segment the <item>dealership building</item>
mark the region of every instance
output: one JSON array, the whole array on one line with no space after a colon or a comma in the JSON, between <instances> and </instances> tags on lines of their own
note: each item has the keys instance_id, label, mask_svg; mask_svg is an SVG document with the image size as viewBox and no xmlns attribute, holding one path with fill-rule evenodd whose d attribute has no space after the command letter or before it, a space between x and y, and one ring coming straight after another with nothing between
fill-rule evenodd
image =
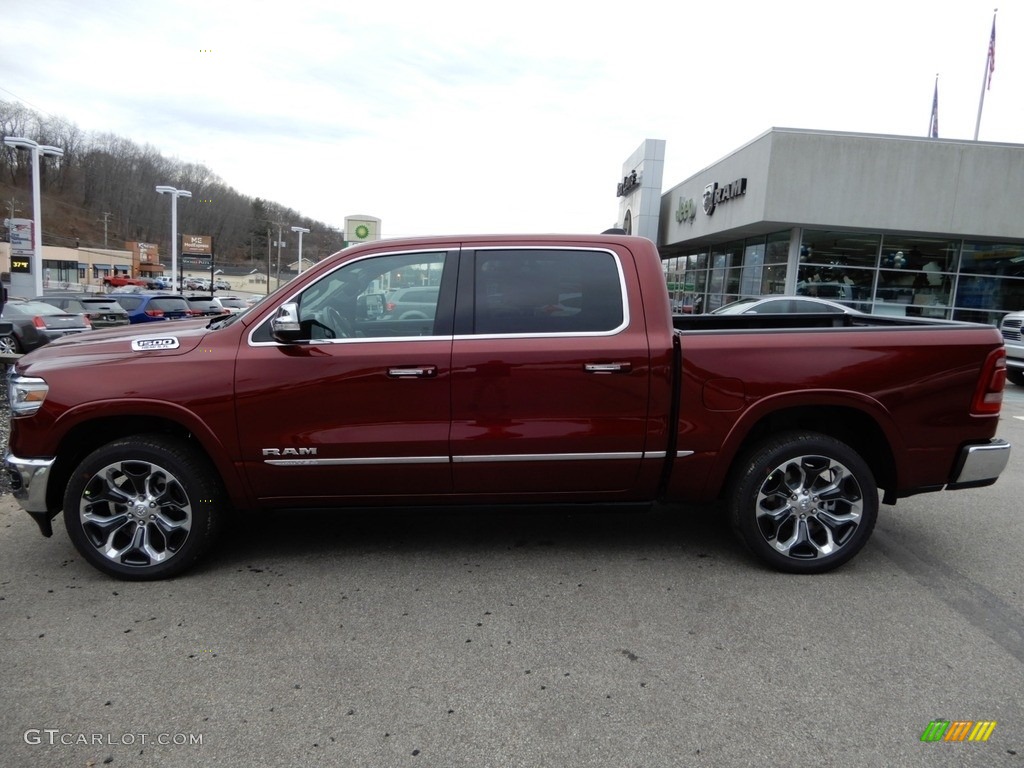
<instances>
[{"instance_id":1,"label":"dealership building","mask_svg":"<svg viewBox=\"0 0 1024 768\"><path fill-rule=\"evenodd\" d=\"M663 193L662 187L665 141L647 139L625 163L619 187L619 227L657 242L674 306L684 312L705 312L742 297L772 294L805 294L838 300L875 314L948 318L996 323L1006 312L1024 309L1024 145L942 139L773 128Z\"/></svg>"}]
</instances>

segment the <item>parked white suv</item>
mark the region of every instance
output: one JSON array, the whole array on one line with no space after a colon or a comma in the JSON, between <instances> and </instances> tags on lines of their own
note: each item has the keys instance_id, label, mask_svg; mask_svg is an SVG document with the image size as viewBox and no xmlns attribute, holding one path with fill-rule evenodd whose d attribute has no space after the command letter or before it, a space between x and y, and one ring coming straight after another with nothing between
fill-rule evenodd
<instances>
[{"instance_id":1,"label":"parked white suv","mask_svg":"<svg viewBox=\"0 0 1024 768\"><path fill-rule=\"evenodd\" d=\"M1000 324L1000 328L1004 341L1007 357L1007 379L1018 386L1024 386L1024 332L1024 311L1017 311L1004 316Z\"/></svg>"}]
</instances>

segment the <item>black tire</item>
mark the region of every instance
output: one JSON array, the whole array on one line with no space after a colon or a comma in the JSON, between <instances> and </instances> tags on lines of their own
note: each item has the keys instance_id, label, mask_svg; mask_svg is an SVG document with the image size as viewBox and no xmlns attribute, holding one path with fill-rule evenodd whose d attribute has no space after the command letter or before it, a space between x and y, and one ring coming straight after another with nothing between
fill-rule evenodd
<instances>
[{"instance_id":1,"label":"black tire","mask_svg":"<svg viewBox=\"0 0 1024 768\"><path fill-rule=\"evenodd\" d=\"M873 474L859 454L843 442L816 432L785 432L765 441L745 456L738 465L728 502L730 521L738 536L758 559L777 570L793 573L823 573L844 564L861 550L871 535L878 514L878 491Z\"/></svg>"},{"instance_id":2,"label":"black tire","mask_svg":"<svg viewBox=\"0 0 1024 768\"><path fill-rule=\"evenodd\" d=\"M1006 378L1012 383L1018 386L1024 386L1024 369L1019 369L1007 368L1006 373Z\"/></svg>"},{"instance_id":3,"label":"black tire","mask_svg":"<svg viewBox=\"0 0 1024 768\"><path fill-rule=\"evenodd\" d=\"M88 562L106 574L126 580L152 580L173 577L190 568L211 546L229 511L219 480L205 458L185 441L161 435L143 435L116 440L92 452L78 466L70 480L65 493L63 509L66 529L75 547Z\"/></svg>"}]
</instances>

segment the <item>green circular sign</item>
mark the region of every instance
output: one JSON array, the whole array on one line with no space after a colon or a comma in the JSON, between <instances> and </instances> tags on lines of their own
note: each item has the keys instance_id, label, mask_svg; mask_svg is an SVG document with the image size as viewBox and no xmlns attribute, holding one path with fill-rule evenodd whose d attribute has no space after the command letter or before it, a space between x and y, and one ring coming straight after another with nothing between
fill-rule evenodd
<instances>
[{"instance_id":1,"label":"green circular sign","mask_svg":"<svg viewBox=\"0 0 1024 768\"><path fill-rule=\"evenodd\" d=\"M365 225L362 224L357 226L355 230L355 234L358 239L365 239L369 236L370 232L369 228Z\"/></svg>"}]
</instances>

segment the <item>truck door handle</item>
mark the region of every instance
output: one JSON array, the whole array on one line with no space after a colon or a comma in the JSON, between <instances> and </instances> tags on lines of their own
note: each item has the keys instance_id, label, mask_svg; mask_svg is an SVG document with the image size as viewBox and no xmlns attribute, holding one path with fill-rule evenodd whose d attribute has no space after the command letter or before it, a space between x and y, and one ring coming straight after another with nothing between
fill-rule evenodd
<instances>
[{"instance_id":1,"label":"truck door handle","mask_svg":"<svg viewBox=\"0 0 1024 768\"><path fill-rule=\"evenodd\" d=\"M631 364L627 362L615 362L611 363L588 363L584 365L585 371L589 373L601 374L618 373L622 373L629 372L631 368Z\"/></svg>"},{"instance_id":2,"label":"truck door handle","mask_svg":"<svg viewBox=\"0 0 1024 768\"><path fill-rule=\"evenodd\" d=\"M388 368L388 376L394 378L431 378L437 375L437 368L434 366L415 366L417 367L399 368Z\"/></svg>"}]
</instances>

